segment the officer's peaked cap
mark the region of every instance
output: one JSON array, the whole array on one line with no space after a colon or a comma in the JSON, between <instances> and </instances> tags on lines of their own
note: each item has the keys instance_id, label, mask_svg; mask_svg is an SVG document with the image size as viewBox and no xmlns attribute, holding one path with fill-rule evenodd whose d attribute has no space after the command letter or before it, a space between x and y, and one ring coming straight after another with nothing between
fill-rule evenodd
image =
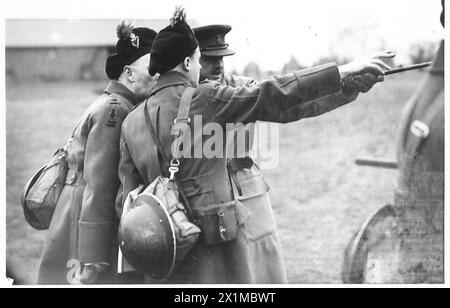
<instances>
[{"instance_id":1,"label":"officer's peaked cap","mask_svg":"<svg viewBox=\"0 0 450 308\"><path fill-rule=\"evenodd\" d=\"M227 25L210 25L194 28L194 30L196 37L199 42L200 50L202 56L209 56L213 57L230 56L236 53L232 50L228 49L229 44L225 43L225 35L232 30L231 26Z\"/></svg>"}]
</instances>

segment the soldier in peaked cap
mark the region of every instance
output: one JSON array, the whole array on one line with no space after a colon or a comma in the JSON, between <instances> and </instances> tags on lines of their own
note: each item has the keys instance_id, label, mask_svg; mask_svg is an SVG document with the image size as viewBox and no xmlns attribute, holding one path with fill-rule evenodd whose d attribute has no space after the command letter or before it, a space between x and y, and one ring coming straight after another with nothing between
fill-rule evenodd
<instances>
[{"instance_id":1,"label":"soldier in peaked cap","mask_svg":"<svg viewBox=\"0 0 450 308\"><path fill-rule=\"evenodd\" d=\"M225 35L231 31L231 26L227 25L209 25L200 27L193 29L199 44L201 54L200 63L201 64L200 77L201 82L217 81L226 86L238 87L243 86L249 87L258 84L253 78L225 74L223 57L234 55L234 51L228 48L229 44L225 42ZM245 127L239 126L233 131L229 132L228 139L230 144L227 148L232 152L236 149L244 150L244 153L230 153L230 155L241 158L236 158L229 161L229 167L233 170L242 170L243 167L248 168L253 165L253 161L249 157L249 152L252 147L254 128L252 123ZM235 142L240 133L245 137L247 144L243 147L239 148ZM245 136L248 132L250 134ZM240 178L238 176L233 178Z\"/></svg>"},{"instance_id":2,"label":"soldier in peaked cap","mask_svg":"<svg viewBox=\"0 0 450 308\"><path fill-rule=\"evenodd\" d=\"M216 57L220 57L234 55L235 53L234 51L228 48L229 44L225 42L225 35L231 31L232 27L228 25L209 25L207 26L197 27L193 29L196 37L199 43L200 51L203 56Z\"/></svg>"},{"instance_id":3,"label":"soldier in peaked cap","mask_svg":"<svg viewBox=\"0 0 450 308\"><path fill-rule=\"evenodd\" d=\"M72 140L68 150L68 160L69 168L66 184L60 196L52 219L39 266L38 284L64 284L111 283L115 272L116 241L118 221L115 212L115 199L119 185L118 173L120 128L124 119L131 109L147 95L155 82L148 72L151 48L156 32L148 28L135 28L123 22L117 28L118 40L116 46L116 52L107 58L105 69L110 81L103 94L89 106L82 116L73 133Z\"/></svg>"},{"instance_id":4,"label":"soldier in peaked cap","mask_svg":"<svg viewBox=\"0 0 450 308\"><path fill-rule=\"evenodd\" d=\"M275 222L268 193L269 186L265 181L262 173L258 167L250 156L250 151L253 146L253 139L255 131L253 122L243 126L238 126L233 130L227 133L227 166L229 174L233 183L234 194L240 198L240 201L244 207L252 209L258 209L260 214L259 223L262 225L274 226ZM200 77L201 82L217 81L224 85L234 87L247 87L256 86L257 82L251 78L247 77L225 74L223 57L234 55L234 51L228 48L229 44L225 42L225 35L231 31L231 26L227 25L209 25L193 29L198 40L201 54L200 62L201 66ZM257 262L267 262L271 264L273 269L271 276L272 281L284 282L288 279L283 275L285 275L283 258L281 249L273 250L271 254L267 254L264 260L255 260L253 265L255 269L265 267ZM270 237L274 237L274 242L278 242L277 230L272 227ZM243 140L245 144L238 146L238 140ZM247 187L246 192L242 191L242 187Z\"/></svg>"},{"instance_id":5,"label":"soldier in peaked cap","mask_svg":"<svg viewBox=\"0 0 450 308\"><path fill-rule=\"evenodd\" d=\"M194 32L198 40L201 54L200 63L202 67L200 75L200 82L206 79L218 81L222 83L227 79L224 73L224 68L223 57L234 55L234 51L228 48L229 44L225 43L225 35L232 30L230 25L210 25L206 26L194 28Z\"/></svg>"},{"instance_id":6,"label":"soldier in peaked cap","mask_svg":"<svg viewBox=\"0 0 450 308\"><path fill-rule=\"evenodd\" d=\"M253 122L245 126L236 126L235 130L228 132L227 137L227 143L228 171L232 181L235 195L239 197L241 202L244 207L252 209L258 209L259 215L259 221L261 225L275 226L270 199L268 192L269 187L266 183L260 168L255 163L250 155L250 151L253 146L253 137L255 133L255 127ZM257 85L257 81L247 77L232 75L228 75L224 73L223 57L234 55L235 51L228 49L229 45L225 41L225 36L232 28L228 25L210 25L194 28L194 31L198 40L201 53L201 57L200 61L201 65L200 80L205 83L213 80L217 81L224 85L235 87L243 86L248 87ZM283 258L281 254L281 250L274 250L271 254L267 254L264 260L255 260L253 266L256 268L264 268L263 264L257 262L268 262L272 264L273 273L284 274L284 265L282 262ZM352 100L338 94L333 94L321 99L323 105L339 104L338 101ZM277 277L273 274L272 279L279 281L285 281L285 277ZM270 236L277 239L277 231L274 227ZM244 144L237 144L240 139ZM243 186L246 191L241 190Z\"/></svg>"},{"instance_id":7,"label":"soldier in peaked cap","mask_svg":"<svg viewBox=\"0 0 450 308\"><path fill-rule=\"evenodd\" d=\"M196 220L205 222L202 215L214 215L209 212L221 209L216 215L227 218L231 230L237 230L232 238L221 237L213 244L206 239L209 230L201 225L203 237L179 265L167 282L174 283L285 283L287 279L279 239L274 233L276 226L269 210L261 210L257 203L242 205L241 199L250 198L269 189L262 181L258 187L241 185L242 195L236 195L227 168L227 159L222 149L221 154L210 158L202 153L197 158L195 148L203 149L212 136L198 136L193 129L194 125L214 123L226 132L226 123L251 123L258 120L285 123L308 117L316 116L345 104L356 98L358 92L368 90L377 82L382 80L383 69L389 68L381 59L394 56L383 52L373 57L338 67L332 63L275 77L252 87L237 87L225 86L215 81L199 83L201 65L199 44L185 18L183 11L177 10L171 24L159 32L152 47L150 66L150 74L160 73L159 78L148 99L132 111L123 123L121 138L121 157L119 165L119 177L121 181L117 202L120 210L128 193L142 184L147 185L160 175L169 177L167 169L168 163L162 158L172 156L172 126L177 116L180 100L186 89L194 87L189 113L189 120L184 119L192 133L190 142L183 143L183 153L191 153L180 158L179 170L175 175L179 188L183 192ZM362 88L354 87L342 82L351 76L359 76ZM155 137L161 142L160 156L157 151L148 124L153 125ZM330 103L316 99L335 95L343 97ZM228 229L211 225L212 229L227 234ZM201 123L194 123L200 114L202 118Z\"/></svg>"}]
</instances>

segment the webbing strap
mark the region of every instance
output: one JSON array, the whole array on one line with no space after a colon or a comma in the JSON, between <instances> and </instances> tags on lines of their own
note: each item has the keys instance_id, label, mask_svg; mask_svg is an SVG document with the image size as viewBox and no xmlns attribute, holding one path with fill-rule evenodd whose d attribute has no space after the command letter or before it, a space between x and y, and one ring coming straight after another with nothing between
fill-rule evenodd
<instances>
[{"instance_id":1,"label":"webbing strap","mask_svg":"<svg viewBox=\"0 0 450 308\"><path fill-rule=\"evenodd\" d=\"M178 110L177 117L174 121L174 125L172 126L171 133L174 137L174 144L173 148L175 153L172 153L172 158L176 158L180 158L180 151L179 147L183 141L184 134L187 128L187 125L176 125L179 123L186 123L186 124L190 122L189 114L192 98L195 88L188 87L184 92L181 98ZM145 119L153 140L159 152L162 157L166 162L170 162L171 158L170 158L165 154L164 149L159 139L156 131L151 122L148 109L148 100L147 100L144 107ZM156 110L152 110L153 120L156 126L158 124L154 121L158 118L157 114L159 113L159 107L156 108Z\"/></svg>"},{"instance_id":2,"label":"webbing strap","mask_svg":"<svg viewBox=\"0 0 450 308\"><path fill-rule=\"evenodd\" d=\"M192 96L196 88L188 87L184 92L181 98L178 110L177 117L174 121L174 125L172 126L171 133L174 137L174 141L172 149L172 156L177 159L181 157L180 145L181 145L185 137L185 131L189 128L188 124L190 123L189 113L192 100Z\"/></svg>"},{"instance_id":3,"label":"webbing strap","mask_svg":"<svg viewBox=\"0 0 450 308\"><path fill-rule=\"evenodd\" d=\"M180 100L177 116L172 127L171 132L174 136L174 145L173 147L175 154L172 151L172 159L165 154L164 149L158 137L157 130L153 127L152 122L158 127L158 123L157 123L159 111L159 106L151 110L152 120L150 118L148 107L148 99L144 103L144 109L145 119L153 141L156 146L157 150L151 153L151 161L156 165L159 170L159 174L163 175L163 170L159 162L158 152L167 164L171 164L174 158L179 158L180 152L179 147L182 142L185 135L184 132L186 131L187 125L176 125L183 122L190 123L189 114L192 98L195 88L187 87ZM184 201L187 212L190 217L193 218L193 214L187 198L182 188L177 184L179 193Z\"/></svg>"}]
</instances>

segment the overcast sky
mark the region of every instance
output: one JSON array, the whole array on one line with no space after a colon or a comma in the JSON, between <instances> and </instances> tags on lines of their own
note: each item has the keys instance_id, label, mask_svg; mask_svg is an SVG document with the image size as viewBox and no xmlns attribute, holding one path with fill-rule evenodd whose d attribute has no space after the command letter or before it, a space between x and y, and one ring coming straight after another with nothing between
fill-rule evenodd
<instances>
[{"instance_id":1,"label":"overcast sky","mask_svg":"<svg viewBox=\"0 0 450 308\"><path fill-rule=\"evenodd\" d=\"M100 1L96 0L60 1L41 0L37 1L14 0L1 2L6 6L4 18L119 18L134 19L157 18L169 19L176 4L182 4L186 8L188 20L193 18L199 26L214 23L224 23L232 25L233 29L226 39L237 55L227 58L226 64L229 70L235 68L239 70L250 61L255 61L264 69L279 70L293 54L302 64L311 65L318 57L335 54L352 58L384 47L399 52L398 63L407 61L408 49L412 43L429 41L437 42L444 36L439 22L440 0L308 0L274 0L270 1L236 0L172 0L156 1L152 0Z\"/></svg>"}]
</instances>

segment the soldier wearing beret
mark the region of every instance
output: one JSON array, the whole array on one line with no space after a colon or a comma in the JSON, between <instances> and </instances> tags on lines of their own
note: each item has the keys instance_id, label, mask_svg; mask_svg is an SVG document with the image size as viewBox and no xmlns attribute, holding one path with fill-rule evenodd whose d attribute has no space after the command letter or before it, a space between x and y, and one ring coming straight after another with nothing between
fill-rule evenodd
<instances>
[{"instance_id":1,"label":"soldier wearing beret","mask_svg":"<svg viewBox=\"0 0 450 308\"><path fill-rule=\"evenodd\" d=\"M121 181L118 197L119 212L126 196L140 184L149 185L158 175L169 176L163 157L170 157L173 137L171 131L183 93L189 87L195 87L188 118L201 115L203 125L214 122L225 130L227 123L251 123L258 120L285 123L322 114L349 102L358 95L357 83L368 90L377 82L382 80L383 70L388 68L381 59L394 56L387 53L380 53L378 57L354 62L338 67L332 63L275 77L251 87L232 87L213 81L199 83L201 66L199 44L192 30L186 22L183 10L177 10L171 24L158 33L152 47L150 66L150 74L161 74L148 99L132 111L123 123L120 146L121 156L119 167L119 177ZM242 195L237 195L235 186L230 179L225 155L213 157L182 157L176 178L179 188L184 194L194 213L205 211L209 206L219 206L235 202L235 216L237 223L237 234L235 239L211 246L200 240L168 279L168 283L285 283L287 279L279 240L275 234L276 226L269 208L261 209L261 205L254 203L242 204L241 200L267 192L267 186L261 180L257 188L251 181L240 187ZM149 145L152 135L144 119L148 116L163 147L158 163L162 167L160 171L151 165L149 157L154 157L155 148ZM193 136L189 148L182 151L192 152L199 143L201 149L208 140L208 136ZM350 80L350 76L359 76L358 82L342 84L342 80ZM317 99L332 95L343 97L332 101ZM195 121L186 121L191 129L196 125ZM270 206L268 202L263 207Z\"/></svg>"},{"instance_id":2,"label":"soldier wearing beret","mask_svg":"<svg viewBox=\"0 0 450 308\"><path fill-rule=\"evenodd\" d=\"M115 274L116 238L118 221L115 212L115 199L119 185L118 173L120 129L122 122L131 109L139 102L146 97L155 82L148 72L151 46L157 32L147 28L133 28L130 24L122 23L117 28L118 40L116 46L116 52L107 58L105 70L110 81L103 94L91 104L82 116L73 134L68 151L68 160L69 168L66 184L59 198L50 226L39 267L38 284L52 284L112 282L111 274Z\"/></svg>"}]
</instances>

